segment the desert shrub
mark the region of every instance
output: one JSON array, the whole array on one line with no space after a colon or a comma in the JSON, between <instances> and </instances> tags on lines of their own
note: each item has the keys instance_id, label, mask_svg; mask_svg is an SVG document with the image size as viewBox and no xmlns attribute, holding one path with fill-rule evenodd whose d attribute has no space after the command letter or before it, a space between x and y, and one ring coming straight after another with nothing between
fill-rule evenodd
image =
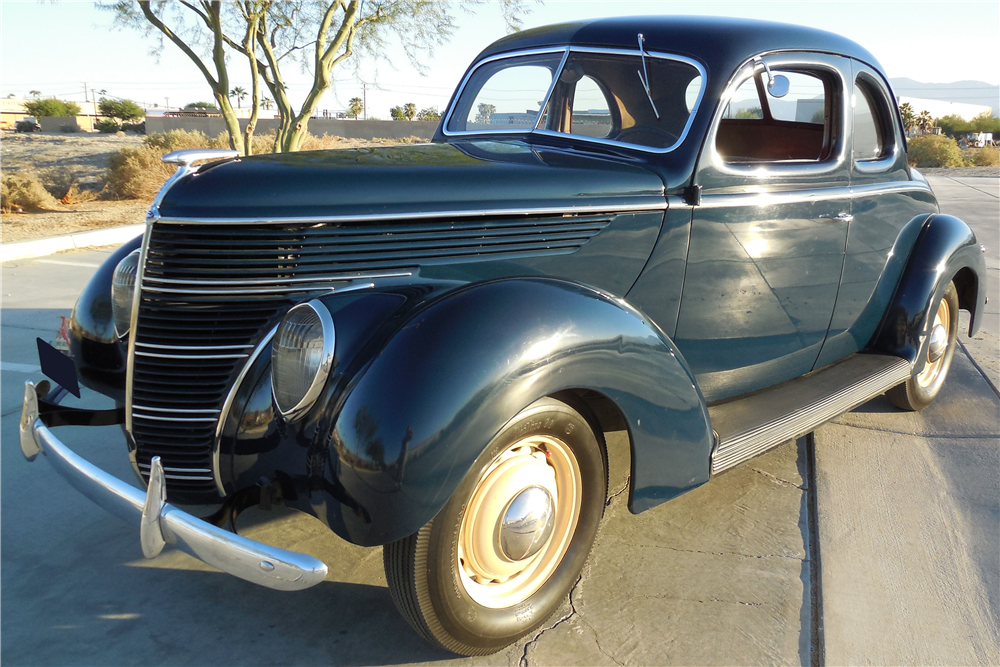
<instances>
[{"instance_id":1,"label":"desert shrub","mask_svg":"<svg viewBox=\"0 0 1000 667\"><path fill-rule=\"evenodd\" d=\"M37 179L46 190L56 199L61 199L68 194L77 180L73 172L64 165L41 170L37 172Z\"/></svg>"},{"instance_id":2,"label":"desert shrub","mask_svg":"<svg viewBox=\"0 0 1000 667\"><path fill-rule=\"evenodd\" d=\"M964 159L960 148L955 140L942 135L924 135L911 138L908 142L908 161L911 166L922 167L960 167L964 165Z\"/></svg>"},{"instance_id":3,"label":"desert shrub","mask_svg":"<svg viewBox=\"0 0 1000 667\"><path fill-rule=\"evenodd\" d=\"M108 119L101 119L95 123L95 128L98 132L110 134L117 133L119 130L118 124L114 120Z\"/></svg>"},{"instance_id":4,"label":"desert shrub","mask_svg":"<svg viewBox=\"0 0 1000 667\"><path fill-rule=\"evenodd\" d=\"M188 131L181 129L169 130L171 131L148 134L143 141L144 146L151 149L158 150L163 154L177 150L197 148L205 148L212 147L213 143L205 134L199 131Z\"/></svg>"},{"instance_id":5,"label":"desert shrub","mask_svg":"<svg viewBox=\"0 0 1000 667\"><path fill-rule=\"evenodd\" d=\"M257 134L255 134L252 139L252 150L253 154L264 154L272 152L275 141L276 135L274 131L270 131Z\"/></svg>"},{"instance_id":6,"label":"desert shrub","mask_svg":"<svg viewBox=\"0 0 1000 667\"><path fill-rule=\"evenodd\" d=\"M38 124L33 121L25 120L21 120L16 122L15 127L16 132L23 133L28 133L37 131L41 128Z\"/></svg>"},{"instance_id":7,"label":"desert shrub","mask_svg":"<svg viewBox=\"0 0 1000 667\"><path fill-rule=\"evenodd\" d=\"M1000 148L994 147L985 147L980 149L975 149L971 151L969 157L972 164L976 166L1000 166Z\"/></svg>"},{"instance_id":8,"label":"desert shrub","mask_svg":"<svg viewBox=\"0 0 1000 667\"><path fill-rule=\"evenodd\" d=\"M79 131L79 128L75 125L64 124L59 127L60 132L65 133L75 133Z\"/></svg>"},{"instance_id":9,"label":"desert shrub","mask_svg":"<svg viewBox=\"0 0 1000 667\"><path fill-rule=\"evenodd\" d=\"M152 199L175 169L175 165L169 165L162 162L161 157L166 151L146 145L135 148L124 148L111 155L103 194L111 197L131 199Z\"/></svg>"},{"instance_id":10,"label":"desert shrub","mask_svg":"<svg viewBox=\"0 0 1000 667\"><path fill-rule=\"evenodd\" d=\"M145 117L145 113L144 109L132 100L122 99L110 99L102 97L99 101L98 106L100 114L114 120L120 126L124 123L134 122Z\"/></svg>"},{"instance_id":11,"label":"desert shrub","mask_svg":"<svg viewBox=\"0 0 1000 667\"><path fill-rule=\"evenodd\" d=\"M7 213L17 210L39 210L49 208L55 208L57 203L35 175L27 172L8 172L0 174L0 211Z\"/></svg>"},{"instance_id":12,"label":"desert shrub","mask_svg":"<svg viewBox=\"0 0 1000 667\"><path fill-rule=\"evenodd\" d=\"M24 102L24 106L28 115L39 117L70 117L78 115L81 110L80 106L73 102L68 102L52 98L47 99L33 100Z\"/></svg>"},{"instance_id":13,"label":"desert shrub","mask_svg":"<svg viewBox=\"0 0 1000 667\"><path fill-rule=\"evenodd\" d=\"M120 129L125 132L131 132L137 134L145 134L145 121L135 123L123 123Z\"/></svg>"}]
</instances>

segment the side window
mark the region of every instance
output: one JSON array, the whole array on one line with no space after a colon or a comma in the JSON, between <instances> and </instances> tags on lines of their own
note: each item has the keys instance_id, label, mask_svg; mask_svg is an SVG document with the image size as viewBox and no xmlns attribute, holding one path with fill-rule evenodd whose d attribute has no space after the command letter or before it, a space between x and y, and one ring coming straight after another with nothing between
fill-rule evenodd
<instances>
[{"instance_id":1,"label":"side window","mask_svg":"<svg viewBox=\"0 0 1000 667\"><path fill-rule=\"evenodd\" d=\"M819 161L827 159L831 153L834 122L830 112L837 107L833 103L834 89L830 79L822 73L816 72L773 70L773 74L785 76L789 82L789 92L780 99L771 95L766 86L767 77L761 72L742 83L724 111L717 135L716 148L727 162L738 163L754 162Z\"/></svg>"},{"instance_id":2,"label":"side window","mask_svg":"<svg viewBox=\"0 0 1000 667\"><path fill-rule=\"evenodd\" d=\"M448 131L527 131L534 127L551 84L554 73L562 58L562 52L525 57L504 59L485 64L477 69L469 80L449 120Z\"/></svg>"},{"instance_id":3,"label":"side window","mask_svg":"<svg viewBox=\"0 0 1000 667\"><path fill-rule=\"evenodd\" d=\"M865 161L876 160L891 153L894 142L893 117L886 100L886 95L878 84L871 80L866 75L861 75L855 82L854 106L853 157L855 161Z\"/></svg>"},{"instance_id":4,"label":"side window","mask_svg":"<svg viewBox=\"0 0 1000 667\"><path fill-rule=\"evenodd\" d=\"M613 128L613 123L607 98L595 80L589 76L585 76L576 84L572 106L571 134L602 138L607 138Z\"/></svg>"}]
</instances>

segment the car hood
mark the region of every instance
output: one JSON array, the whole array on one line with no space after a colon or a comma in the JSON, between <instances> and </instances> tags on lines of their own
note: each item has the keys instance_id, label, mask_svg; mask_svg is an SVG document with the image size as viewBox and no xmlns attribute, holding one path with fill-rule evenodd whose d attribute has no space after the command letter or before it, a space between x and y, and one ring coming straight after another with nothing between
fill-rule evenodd
<instances>
[{"instance_id":1,"label":"car hood","mask_svg":"<svg viewBox=\"0 0 1000 667\"><path fill-rule=\"evenodd\" d=\"M637 164L533 146L519 141L482 141L447 144L420 144L262 155L211 164L175 182L158 205L160 218L268 220L277 218L380 217L434 216L438 214L487 212L494 214L575 210L628 210L663 206L663 183L657 175Z\"/></svg>"}]
</instances>

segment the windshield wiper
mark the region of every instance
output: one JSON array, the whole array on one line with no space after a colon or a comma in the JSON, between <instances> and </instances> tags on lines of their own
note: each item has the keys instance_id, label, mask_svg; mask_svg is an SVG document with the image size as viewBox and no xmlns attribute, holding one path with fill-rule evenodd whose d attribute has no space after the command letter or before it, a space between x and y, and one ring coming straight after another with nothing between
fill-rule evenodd
<instances>
[{"instance_id":1,"label":"windshield wiper","mask_svg":"<svg viewBox=\"0 0 1000 667\"><path fill-rule=\"evenodd\" d=\"M650 92L647 67L646 62L646 55L644 49L644 35L638 32L638 42L643 68L642 72L636 71L639 78L656 117L658 121L660 117Z\"/></svg>"}]
</instances>

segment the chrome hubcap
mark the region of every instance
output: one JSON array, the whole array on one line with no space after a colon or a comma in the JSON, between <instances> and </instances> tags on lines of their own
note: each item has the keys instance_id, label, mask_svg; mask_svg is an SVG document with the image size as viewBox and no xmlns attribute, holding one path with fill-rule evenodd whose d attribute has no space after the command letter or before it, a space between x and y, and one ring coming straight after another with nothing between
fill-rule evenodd
<instances>
[{"instance_id":1,"label":"chrome hubcap","mask_svg":"<svg viewBox=\"0 0 1000 667\"><path fill-rule=\"evenodd\" d=\"M554 572L568 549L577 525L582 505L582 477L575 455L564 442L549 436L533 435L516 442L497 456L482 474L464 509L458 536L457 563L459 579L466 592L479 604L491 608L506 608L520 603L537 591Z\"/></svg>"},{"instance_id":2,"label":"chrome hubcap","mask_svg":"<svg viewBox=\"0 0 1000 667\"><path fill-rule=\"evenodd\" d=\"M948 338L947 332L943 325L937 323L932 330L928 347L928 361L933 363L939 360L944 354L947 348Z\"/></svg>"},{"instance_id":3,"label":"chrome hubcap","mask_svg":"<svg viewBox=\"0 0 1000 667\"><path fill-rule=\"evenodd\" d=\"M551 535L554 525L554 505L552 497L548 490L540 486L532 486L519 493L509 504L498 523L497 536L497 544L499 555L512 563L535 555L545 544Z\"/></svg>"}]
</instances>

